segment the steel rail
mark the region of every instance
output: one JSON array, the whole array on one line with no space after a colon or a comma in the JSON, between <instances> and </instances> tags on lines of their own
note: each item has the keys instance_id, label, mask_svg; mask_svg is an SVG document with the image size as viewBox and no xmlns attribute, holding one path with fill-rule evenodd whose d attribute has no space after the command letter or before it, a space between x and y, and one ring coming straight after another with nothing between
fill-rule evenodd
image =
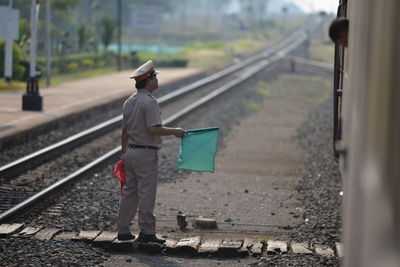
<instances>
[{"instance_id":1,"label":"steel rail","mask_svg":"<svg viewBox=\"0 0 400 267\"><path fill-rule=\"evenodd\" d=\"M159 105L162 105L167 103L174 99L219 79L220 79L236 71L244 68L259 61L277 53L283 47L287 46L295 40L298 40L299 36L303 35L305 31L311 27L310 25L319 25L313 21L302 26L285 39L275 44L261 52L254 55L225 69L197 81L174 91L164 96L158 98ZM87 140L108 130L117 127L122 119L122 114L97 125L54 144L14 161L0 167L0 177L6 177L12 174L20 173L25 170L28 163L36 160L38 161L59 150L66 147L71 147L84 140Z\"/></svg>"},{"instance_id":2,"label":"steel rail","mask_svg":"<svg viewBox=\"0 0 400 267\"><path fill-rule=\"evenodd\" d=\"M225 92L243 82L262 70L272 63L275 62L284 57L307 39L307 35L303 33L298 36L298 39L294 40L269 59L264 59L257 65L253 67L247 72L244 73L239 77L229 82L223 86L196 101L163 121L163 125L169 125L206 103L214 99ZM0 222L3 222L19 213L49 194L58 190L70 182L77 179L90 172L94 169L105 163L112 158L116 158L121 151L120 145L97 159L66 177L43 190L37 193L10 209L0 214Z\"/></svg>"},{"instance_id":3,"label":"steel rail","mask_svg":"<svg viewBox=\"0 0 400 267\"><path fill-rule=\"evenodd\" d=\"M56 143L46 147L28 155L17 160L7 164L0 167L0 176L6 177L8 173L15 173L16 168L21 171L24 165L31 161L38 160L39 158L43 158L56 151L66 147L71 146L86 139L88 139L103 132L108 131L106 130L112 128L116 125L119 124L122 118L122 115L120 115L81 132L76 134Z\"/></svg>"}]
</instances>

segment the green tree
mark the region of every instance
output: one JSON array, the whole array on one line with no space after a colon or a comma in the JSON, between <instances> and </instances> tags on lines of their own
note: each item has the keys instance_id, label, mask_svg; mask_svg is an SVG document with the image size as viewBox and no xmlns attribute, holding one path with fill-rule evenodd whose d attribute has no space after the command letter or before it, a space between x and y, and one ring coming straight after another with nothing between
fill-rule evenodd
<instances>
[{"instance_id":1,"label":"green tree","mask_svg":"<svg viewBox=\"0 0 400 267\"><path fill-rule=\"evenodd\" d=\"M79 51L80 51L85 47L87 43L88 37L87 31L85 25L81 25L79 28L78 33L78 39Z\"/></svg>"},{"instance_id":2,"label":"green tree","mask_svg":"<svg viewBox=\"0 0 400 267\"><path fill-rule=\"evenodd\" d=\"M30 25L26 19L20 19L19 24L19 38L18 42L22 42L30 38Z\"/></svg>"},{"instance_id":3,"label":"green tree","mask_svg":"<svg viewBox=\"0 0 400 267\"><path fill-rule=\"evenodd\" d=\"M77 7L78 4L80 4L81 0L55 0L51 1L51 6L52 12L53 22L65 21L69 21L73 20L74 16L73 10ZM41 9L43 9L39 12L45 12L45 3L41 4Z\"/></svg>"},{"instance_id":4,"label":"green tree","mask_svg":"<svg viewBox=\"0 0 400 267\"><path fill-rule=\"evenodd\" d=\"M105 50L107 50L107 48L112 41L113 37L114 31L115 30L117 25L115 20L113 17L107 16L105 17L103 17L100 21L99 29L101 37L101 40L104 46Z\"/></svg>"},{"instance_id":5,"label":"green tree","mask_svg":"<svg viewBox=\"0 0 400 267\"><path fill-rule=\"evenodd\" d=\"M29 47L30 31L30 26L26 19L20 19L19 24L19 39L18 37L17 43L24 52L28 51Z\"/></svg>"}]
</instances>

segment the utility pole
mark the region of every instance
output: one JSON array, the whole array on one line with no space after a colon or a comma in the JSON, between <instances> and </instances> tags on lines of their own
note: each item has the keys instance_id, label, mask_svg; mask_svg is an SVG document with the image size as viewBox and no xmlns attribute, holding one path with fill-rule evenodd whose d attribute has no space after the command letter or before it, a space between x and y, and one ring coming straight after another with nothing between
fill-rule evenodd
<instances>
[{"instance_id":1,"label":"utility pole","mask_svg":"<svg viewBox=\"0 0 400 267\"><path fill-rule=\"evenodd\" d=\"M42 97L39 92L38 74L36 70L36 56L37 34L38 17L39 9L39 0L31 0L31 33L30 54L31 58L30 67L30 77L27 83L27 87L26 92L23 96L23 100L22 109L27 110L42 111Z\"/></svg>"},{"instance_id":2,"label":"utility pole","mask_svg":"<svg viewBox=\"0 0 400 267\"><path fill-rule=\"evenodd\" d=\"M182 1L180 5L181 7L180 21L181 33L185 34L186 30L186 25L187 7L187 0L180 0Z\"/></svg>"},{"instance_id":3,"label":"utility pole","mask_svg":"<svg viewBox=\"0 0 400 267\"><path fill-rule=\"evenodd\" d=\"M10 24L14 21L12 21L11 12L10 12L7 17L7 21L6 22L7 24L5 33L6 31L5 52L4 71L4 75L6 82L11 83L12 79L12 69L13 63L12 65L13 57L13 40L11 31L12 25ZM13 0L9 0L9 10L12 11Z\"/></svg>"},{"instance_id":4,"label":"utility pole","mask_svg":"<svg viewBox=\"0 0 400 267\"><path fill-rule=\"evenodd\" d=\"M51 43L51 0L46 0L46 25L45 23L46 29L45 27L46 35L46 41L45 45L46 51L46 85L49 86L51 85L51 54L52 50Z\"/></svg>"},{"instance_id":5,"label":"utility pole","mask_svg":"<svg viewBox=\"0 0 400 267\"><path fill-rule=\"evenodd\" d=\"M122 0L118 0L118 9L117 13L118 23L118 33L117 31L118 39L118 46L117 63L117 70L120 71L121 71L122 67L121 49L122 43L122 6Z\"/></svg>"}]
</instances>

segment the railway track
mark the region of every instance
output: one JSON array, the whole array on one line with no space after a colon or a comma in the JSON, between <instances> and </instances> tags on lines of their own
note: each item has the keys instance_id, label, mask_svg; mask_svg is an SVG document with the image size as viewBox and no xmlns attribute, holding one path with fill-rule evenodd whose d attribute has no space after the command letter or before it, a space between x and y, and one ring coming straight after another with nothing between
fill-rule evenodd
<instances>
[{"instance_id":1,"label":"railway track","mask_svg":"<svg viewBox=\"0 0 400 267\"><path fill-rule=\"evenodd\" d=\"M163 124L168 126L179 120L202 105L212 100L246 80L272 63L287 55L308 38L308 33L314 31L320 23L313 21L300 28L285 39L262 52L230 67L159 98L158 100L163 109ZM116 159L120 152L120 145L105 152L99 153L100 149L95 147L91 150L104 155L89 163L83 163L72 173L59 178L55 178L56 182L53 181L33 189L29 184L15 185L12 181L0 187L1 196L0 217L0 222L9 221L40 200L69 183ZM66 139L4 166L0 168L0 177L13 177L28 169L76 147L97 137L96 142L103 137L99 137L114 130L116 136L123 116L118 116L112 119ZM102 146L102 151L111 145ZM66 166L67 171L74 168ZM77 161L80 161L77 154Z\"/></svg>"},{"instance_id":2,"label":"railway track","mask_svg":"<svg viewBox=\"0 0 400 267\"><path fill-rule=\"evenodd\" d=\"M202 90L206 86L212 83L216 83L223 84L233 79L231 77L239 76L242 70L258 61L274 57L284 47L292 45L295 40L302 36L304 37L305 32L312 26L316 27L310 23L300 28L285 39L277 43L263 51L252 56L232 66L222 70L214 74L199 80L189 85L185 86L159 98L158 101L165 115L164 107L169 103L177 100L183 97L189 93L198 92L202 96L217 86L209 87L208 90ZM14 176L27 170L31 169L41 163L62 152L77 146L89 140L91 140L120 126L122 114L63 140L54 144L39 150L24 157L4 165L0 167L0 177L4 178ZM182 106L186 106L183 101L180 101Z\"/></svg>"}]
</instances>

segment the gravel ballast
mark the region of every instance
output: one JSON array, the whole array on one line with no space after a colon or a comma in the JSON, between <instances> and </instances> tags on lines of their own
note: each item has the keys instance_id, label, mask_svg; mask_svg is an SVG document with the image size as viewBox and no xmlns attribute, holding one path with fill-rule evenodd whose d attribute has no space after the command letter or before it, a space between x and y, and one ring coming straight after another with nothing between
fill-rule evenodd
<instances>
[{"instance_id":1,"label":"gravel ballast","mask_svg":"<svg viewBox=\"0 0 400 267\"><path fill-rule=\"evenodd\" d=\"M44 241L23 237L0 237L1 249L1 255L0 257L2 266L14 267L25 266L95 266L105 261L109 257L102 250L83 243L68 241Z\"/></svg>"},{"instance_id":2,"label":"gravel ballast","mask_svg":"<svg viewBox=\"0 0 400 267\"><path fill-rule=\"evenodd\" d=\"M293 239L296 241L307 241L315 243L321 243L333 246L335 242L340 242L341 238L342 222L342 207L343 196L342 179L338 164L333 155L332 141L333 137L332 100L330 99L319 106L311 113L310 118L298 129L298 137L301 145L307 153L307 175L304 176L302 182L297 189L299 192L299 201L303 203L305 210L303 215L304 223L299 226L299 234Z\"/></svg>"}]
</instances>

